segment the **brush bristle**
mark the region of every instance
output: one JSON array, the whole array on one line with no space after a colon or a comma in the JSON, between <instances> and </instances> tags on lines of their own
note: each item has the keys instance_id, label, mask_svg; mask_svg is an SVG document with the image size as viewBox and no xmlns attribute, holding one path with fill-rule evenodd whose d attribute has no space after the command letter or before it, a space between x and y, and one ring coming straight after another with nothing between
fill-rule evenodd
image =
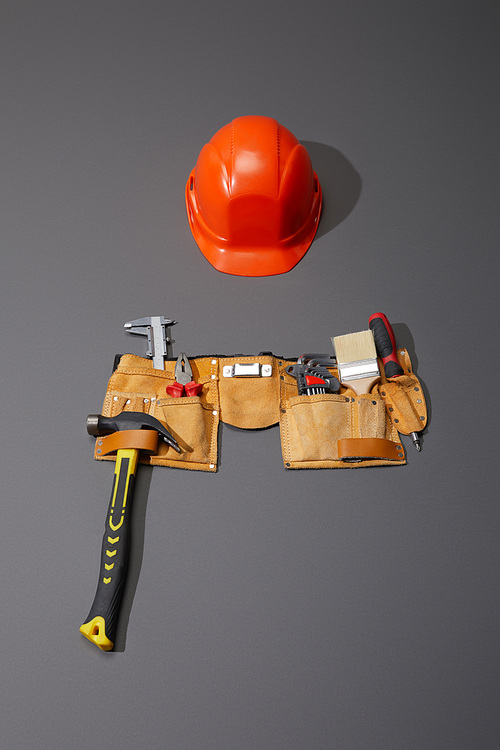
<instances>
[{"instance_id":1,"label":"brush bristle","mask_svg":"<svg viewBox=\"0 0 500 750\"><path fill-rule=\"evenodd\" d=\"M332 339L338 363L340 364L378 358L372 329L368 329L360 332L334 337Z\"/></svg>"}]
</instances>

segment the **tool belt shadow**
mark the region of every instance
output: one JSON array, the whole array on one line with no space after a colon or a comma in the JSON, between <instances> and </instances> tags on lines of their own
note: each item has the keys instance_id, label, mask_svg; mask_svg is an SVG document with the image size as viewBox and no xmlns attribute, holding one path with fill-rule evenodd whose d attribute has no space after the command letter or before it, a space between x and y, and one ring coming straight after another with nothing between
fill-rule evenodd
<instances>
[{"instance_id":1,"label":"tool belt shadow","mask_svg":"<svg viewBox=\"0 0 500 750\"><path fill-rule=\"evenodd\" d=\"M122 356L108 383L102 411L104 416L115 416L123 411L143 411L162 422L178 442L182 452L178 453L160 440L156 455L141 457L142 461L155 465L215 472L218 467L218 429L221 422L243 429L260 430L279 424L283 463L286 469L351 468L381 465L401 465L407 462L400 435L425 428L427 413L422 387L413 372L408 352L401 350L397 354L405 375L388 380L383 375L370 394L359 395L343 385L339 392L310 395L297 395L297 382L285 370L297 360L268 355L195 357L189 360L195 381L203 386L199 395L176 398L167 395L166 387L175 382L175 360L165 360L165 370L154 369L151 360L128 354ZM95 459L114 460L114 455L99 455L96 448ZM332 374L339 375L333 367Z\"/></svg>"}]
</instances>

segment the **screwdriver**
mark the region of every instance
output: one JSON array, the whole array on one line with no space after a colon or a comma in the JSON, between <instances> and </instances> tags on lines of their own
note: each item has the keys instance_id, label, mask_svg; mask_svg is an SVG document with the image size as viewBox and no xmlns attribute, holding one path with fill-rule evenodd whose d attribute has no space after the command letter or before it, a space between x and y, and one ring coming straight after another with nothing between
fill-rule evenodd
<instances>
[{"instance_id":1,"label":"screwdriver","mask_svg":"<svg viewBox=\"0 0 500 750\"><path fill-rule=\"evenodd\" d=\"M382 360L387 378L398 377L404 374L404 370L399 363L396 353L396 346L394 332L388 318L382 313L375 313L369 317L369 327L373 332L376 345L377 351ZM421 452L421 443L419 431L412 431L410 436L417 451Z\"/></svg>"},{"instance_id":2,"label":"screwdriver","mask_svg":"<svg viewBox=\"0 0 500 750\"><path fill-rule=\"evenodd\" d=\"M417 451L420 452L421 450L420 434L417 432L412 432L411 431L410 436Z\"/></svg>"}]
</instances>

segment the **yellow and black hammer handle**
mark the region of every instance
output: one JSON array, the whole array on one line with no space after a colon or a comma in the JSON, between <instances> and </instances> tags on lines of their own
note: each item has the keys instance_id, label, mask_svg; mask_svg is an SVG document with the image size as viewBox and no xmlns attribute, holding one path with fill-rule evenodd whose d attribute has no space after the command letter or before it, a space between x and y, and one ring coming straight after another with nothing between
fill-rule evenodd
<instances>
[{"instance_id":1,"label":"yellow and black hammer handle","mask_svg":"<svg viewBox=\"0 0 500 750\"><path fill-rule=\"evenodd\" d=\"M98 584L93 604L80 632L103 651L111 651L114 646L116 628L128 566L130 539L131 509L135 477L140 450L150 453L156 452L159 437L178 452L180 451L177 441L159 421L149 415L138 412L123 412L115 417L105 417L101 415L88 415L86 431L98 438L98 449L103 455L116 451L116 460L113 484L102 543Z\"/></svg>"},{"instance_id":2,"label":"yellow and black hammer handle","mask_svg":"<svg viewBox=\"0 0 500 750\"><path fill-rule=\"evenodd\" d=\"M112 492L107 514L102 544L99 577L95 598L85 623L80 628L80 632L101 649L107 652L113 648L118 617L128 565L130 537L130 515L134 483L139 451L134 449L119 449L117 454Z\"/></svg>"}]
</instances>

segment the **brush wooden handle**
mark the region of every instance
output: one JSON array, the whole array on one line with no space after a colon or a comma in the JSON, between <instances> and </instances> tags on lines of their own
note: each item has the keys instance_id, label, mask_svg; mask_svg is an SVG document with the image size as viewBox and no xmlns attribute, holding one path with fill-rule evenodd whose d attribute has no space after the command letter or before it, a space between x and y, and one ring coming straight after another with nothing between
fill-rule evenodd
<instances>
[{"instance_id":1,"label":"brush wooden handle","mask_svg":"<svg viewBox=\"0 0 500 750\"><path fill-rule=\"evenodd\" d=\"M390 323L386 316L382 313L375 313L369 317L369 326L374 335L377 351L384 365L386 378L401 376L404 372L397 358L394 332Z\"/></svg>"},{"instance_id":2,"label":"brush wooden handle","mask_svg":"<svg viewBox=\"0 0 500 750\"><path fill-rule=\"evenodd\" d=\"M371 393L372 389L376 383L380 380L380 374L376 374L368 377L352 379L341 381L342 385L347 387L354 391L357 396Z\"/></svg>"}]
</instances>

